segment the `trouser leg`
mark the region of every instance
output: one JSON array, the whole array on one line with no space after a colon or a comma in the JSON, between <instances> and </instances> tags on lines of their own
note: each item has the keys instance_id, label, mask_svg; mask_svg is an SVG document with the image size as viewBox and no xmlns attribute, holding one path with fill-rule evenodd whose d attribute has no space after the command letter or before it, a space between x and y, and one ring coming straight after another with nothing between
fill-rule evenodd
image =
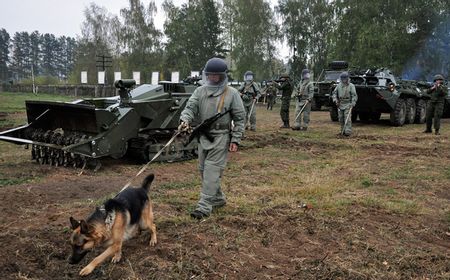
<instances>
[{"instance_id":1,"label":"trouser leg","mask_svg":"<svg viewBox=\"0 0 450 280\"><path fill-rule=\"evenodd\" d=\"M345 119L344 115L344 111L338 108L338 117L341 129L341 133L343 131L344 127Z\"/></svg>"},{"instance_id":2,"label":"trouser leg","mask_svg":"<svg viewBox=\"0 0 450 280\"><path fill-rule=\"evenodd\" d=\"M443 114L444 107L444 103L438 103L435 105L434 120L434 128L437 132L438 131L440 130L440 126L441 118Z\"/></svg>"},{"instance_id":3,"label":"trouser leg","mask_svg":"<svg viewBox=\"0 0 450 280\"><path fill-rule=\"evenodd\" d=\"M347 122L344 129L344 134L349 135L352 133L352 123L351 116L348 115L351 114L351 111L348 107L344 112L344 124L346 120Z\"/></svg>"},{"instance_id":4,"label":"trouser leg","mask_svg":"<svg viewBox=\"0 0 450 280\"><path fill-rule=\"evenodd\" d=\"M433 118L435 111L435 103L431 102L429 102L427 107L426 118L426 129L427 131L431 131L432 130Z\"/></svg>"},{"instance_id":5,"label":"trouser leg","mask_svg":"<svg viewBox=\"0 0 450 280\"><path fill-rule=\"evenodd\" d=\"M245 127L247 130L247 126L249 119L248 121L249 115L249 111L250 113L251 104L250 106L244 105L245 111Z\"/></svg>"},{"instance_id":6,"label":"trouser leg","mask_svg":"<svg viewBox=\"0 0 450 280\"><path fill-rule=\"evenodd\" d=\"M253 131L254 130L256 129L256 104L254 104L253 109L251 112L250 119L250 127Z\"/></svg>"},{"instance_id":7,"label":"trouser leg","mask_svg":"<svg viewBox=\"0 0 450 280\"><path fill-rule=\"evenodd\" d=\"M289 113L290 99L284 98L282 101L281 109L280 110L280 114L281 118L284 123L288 123L289 121Z\"/></svg>"},{"instance_id":8,"label":"trouser leg","mask_svg":"<svg viewBox=\"0 0 450 280\"><path fill-rule=\"evenodd\" d=\"M295 121L294 125L294 129L295 128L297 129L301 127L301 120L302 116L300 115L299 117L298 115L300 112L303 105L299 102L298 101L296 102L295 117L297 119L293 120Z\"/></svg>"},{"instance_id":9,"label":"trouser leg","mask_svg":"<svg viewBox=\"0 0 450 280\"><path fill-rule=\"evenodd\" d=\"M311 103L308 103L305 108L302 114L303 114L303 124L302 126L306 128L309 126L310 118L311 107Z\"/></svg>"},{"instance_id":10,"label":"trouser leg","mask_svg":"<svg viewBox=\"0 0 450 280\"><path fill-rule=\"evenodd\" d=\"M202 178L202 188L199 201L196 210L203 212L201 213L209 214L214 206L220 206L226 203L226 198L221 189L221 178L227 162L228 146L228 137L223 137L223 140L214 148L210 150L203 150L199 144L199 167Z\"/></svg>"}]
</instances>

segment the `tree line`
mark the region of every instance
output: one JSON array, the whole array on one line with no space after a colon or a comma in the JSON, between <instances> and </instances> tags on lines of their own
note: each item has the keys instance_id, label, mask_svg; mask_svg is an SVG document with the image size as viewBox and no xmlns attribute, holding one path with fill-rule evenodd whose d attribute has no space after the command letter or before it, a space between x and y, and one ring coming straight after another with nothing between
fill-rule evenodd
<instances>
[{"instance_id":1,"label":"tree line","mask_svg":"<svg viewBox=\"0 0 450 280\"><path fill-rule=\"evenodd\" d=\"M71 37L62 36L58 37L52 34L40 34L37 30L31 33L25 32L17 32L11 37L9 33L4 29L0 29L0 80L5 81L31 79L33 75L44 83L48 83L67 79L73 68L74 62L74 54L76 47L76 40Z\"/></svg>"},{"instance_id":2,"label":"tree line","mask_svg":"<svg viewBox=\"0 0 450 280\"><path fill-rule=\"evenodd\" d=\"M118 15L112 14L104 7L91 3L85 10L80 36L76 39L46 34L19 32L11 39L5 30L0 31L0 74L2 80L13 72L18 79L30 77L31 65L38 75L50 75L72 83L79 83L81 71L88 71L89 83L95 83L98 69L96 62L98 54L113 57L111 68L107 69L107 80L113 81L113 71L122 71L122 77L131 77L132 71L141 71L141 82L150 82L152 71L160 71L162 79L170 79L171 71L180 71L181 77L189 75L191 70L200 70L209 57L218 56L225 58L230 65L232 77L241 81L244 72L248 70L255 72L258 80L274 78L282 72L286 71L297 77L303 68L311 68L316 76L333 60L347 60L352 67L389 67L396 75L414 79L429 79L437 72L447 75L450 67L450 8L446 0L374 0L370 1L352 0L278 0L275 4L268 0L190 0L180 6L175 5L172 0L165 0L161 8L166 17L162 31L155 27L156 6L154 0L146 4L139 0L129 0L128 7L122 9ZM282 62L279 52L281 43L287 45L290 53L286 64Z\"/></svg>"}]
</instances>

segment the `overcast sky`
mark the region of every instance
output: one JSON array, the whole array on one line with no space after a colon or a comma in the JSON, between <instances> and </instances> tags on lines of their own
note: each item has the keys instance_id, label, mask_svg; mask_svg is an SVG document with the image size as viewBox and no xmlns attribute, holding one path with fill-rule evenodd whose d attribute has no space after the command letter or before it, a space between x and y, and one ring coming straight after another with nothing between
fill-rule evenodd
<instances>
[{"instance_id":1,"label":"overcast sky","mask_svg":"<svg viewBox=\"0 0 450 280\"><path fill-rule=\"evenodd\" d=\"M89 3L94 2L100 6L105 6L110 13L119 15L120 9L128 6L128 0L9 0L3 1L1 8L2 12L0 19L0 28L5 28L12 37L15 32L22 31L32 32L37 30L41 33L50 33L59 36L64 35L74 37L80 34L80 26L84 18L83 12L85 8ZM164 14L161 7L162 0L155 0L158 9L158 13L155 18L155 23L156 27L162 30L164 21ZM285 60L289 53L288 48L280 46L279 51L279 57ZM174 0L175 5L180 5L188 0ZM140 0L147 5L150 0ZM274 5L278 0L270 0Z\"/></svg>"}]
</instances>

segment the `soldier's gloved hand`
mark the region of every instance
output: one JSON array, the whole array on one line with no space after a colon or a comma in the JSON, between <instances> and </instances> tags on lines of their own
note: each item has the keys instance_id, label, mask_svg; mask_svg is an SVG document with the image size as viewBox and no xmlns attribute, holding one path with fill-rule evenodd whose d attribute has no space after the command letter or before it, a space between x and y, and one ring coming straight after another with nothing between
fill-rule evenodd
<instances>
[{"instance_id":1,"label":"soldier's gloved hand","mask_svg":"<svg viewBox=\"0 0 450 280\"><path fill-rule=\"evenodd\" d=\"M189 123L182 121L178 127L178 131L182 132L183 133L191 133L192 129L190 125L189 124Z\"/></svg>"}]
</instances>

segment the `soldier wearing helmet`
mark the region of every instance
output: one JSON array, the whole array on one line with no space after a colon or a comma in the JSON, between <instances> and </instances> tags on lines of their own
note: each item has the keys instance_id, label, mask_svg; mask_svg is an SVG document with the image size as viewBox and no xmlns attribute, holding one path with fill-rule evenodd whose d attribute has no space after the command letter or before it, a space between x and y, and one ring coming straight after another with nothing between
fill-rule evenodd
<instances>
[{"instance_id":1,"label":"soldier wearing helmet","mask_svg":"<svg viewBox=\"0 0 450 280\"><path fill-rule=\"evenodd\" d=\"M337 85L332 94L332 100L336 105L338 109L338 113L339 121L341 125L341 130L344 136L350 136L352 132L351 115L351 109L356 105L357 99L357 95L355 87L349 80L349 76L348 72L342 72L340 76L340 83Z\"/></svg>"},{"instance_id":2,"label":"soldier wearing helmet","mask_svg":"<svg viewBox=\"0 0 450 280\"><path fill-rule=\"evenodd\" d=\"M259 86L254 81L254 74L251 70L244 73L244 84L240 85L239 91L241 95L246 112L246 119L245 123L246 125L245 129L251 128L249 129L255 132L256 128L256 102L261 95ZM250 127L246 127L249 120L250 122Z\"/></svg>"},{"instance_id":3,"label":"soldier wearing helmet","mask_svg":"<svg viewBox=\"0 0 450 280\"><path fill-rule=\"evenodd\" d=\"M280 128L290 128L289 123L289 111L291 96L293 89L293 87L290 81L290 79L289 74L285 73L281 75L280 76L280 84L274 84L278 89L282 91L282 96L281 98L282 102L280 112L280 114L283 124Z\"/></svg>"},{"instance_id":4,"label":"soldier wearing helmet","mask_svg":"<svg viewBox=\"0 0 450 280\"><path fill-rule=\"evenodd\" d=\"M213 207L220 207L225 205L226 199L221 189L220 181L224 170L226 166L228 152L236 152L244 131L245 117L245 110L239 92L235 89L228 86L228 79L227 75L228 69L225 61L219 58L211 58L206 64L202 73L203 79L203 85L197 88L189 99L186 106L182 112L180 118L181 123L179 127L180 131L188 131L191 123L198 117L201 122L215 115L219 112L224 112L231 108L230 112L215 122L211 127L210 134L214 139L211 143L203 134L199 138L198 152L199 164L199 168L202 180L202 188L199 201L195 210L191 213L191 217L199 219L209 216L212 211ZM234 126L230 126L233 120Z\"/></svg>"},{"instance_id":5,"label":"soldier wearing helmet","mask_svg":"<svg viewBox=\"0 0 450 280\"><path fill-rule=\"evenodd\" d=\"M277 93L278 91L274 85L274 83L270 81L271 82L267 82L265 91L266 95L267 105L267 110L272 110L274 105L276 101Z\"/></svg>"},{"instance_id":6,"label":"soldier wearing helmet","mask_svg":"<svg viewBox=\"0 0 450 280\"><path fill-rule=\"evenodd\" d=\"M313 98L314 93L314 89L313 84L310 79L310 71L307 69L303 69L301 80L294 91L294 95L297 99L296 104L295 118L296 117L294 126L291 128L294 130L302 130L306 131L310 122L311 102Z\"/></svg>"},{"instance_id":7,"label":"soldier wearing helmet","mask_svg":"<svg viewBox=\"0 0 450 280\"><path fill-rule=\"evenodd\" d=\"M431 96L430 101L427 106L426 119L426 129L424 133L432 133L432 125L434 125L435 132L436 136L440 134L440 121L443 113L444 107L445 98L448 93L447 87L443 85L444 79L442 75L438 74L434 76L434 85L427 91Z\"/></svg>"}]
</instances>

